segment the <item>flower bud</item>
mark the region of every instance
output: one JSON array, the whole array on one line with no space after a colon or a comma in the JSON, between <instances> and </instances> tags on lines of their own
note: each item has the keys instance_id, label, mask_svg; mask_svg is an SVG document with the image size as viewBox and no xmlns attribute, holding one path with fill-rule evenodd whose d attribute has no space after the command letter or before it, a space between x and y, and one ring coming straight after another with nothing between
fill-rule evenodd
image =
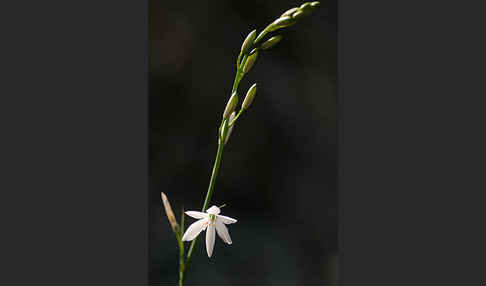
<instances>
[{"instance_id":1,"label":"flower bud","mask_svg":"<svg viewBox=\"0 0 486 286\"><path fill-rule=\"evenodd\" d=\"M290 16L295 12L300 9L296 7L295 7L293 8L292 8L283 13L280 17L289 16Z\"/></svg>"},{"instance_id":2,"label":"flower bud","mask_svg":"<svg viewBox=\"0 0 486 286\"><path fill-rule=\"evenodd\" d=\"M229 124L229 118L223 121L223 125L222 125L220 130L219 133L218 144L221 144L221 139L224 139L225 135L226 137L227 135Z\"/></svg>"},{"instance_id":3,"label":"flower bud","mask_svg":"<svg viewBox=\"0 0 486 286\"><path fill-rule=\"evenodd\" d=\"M234 126L234 124L230 126L228 130L226 135L225 142L224 144L226 145L231 134L233 130ZM231 123L236 116L236 112L233 112L230 116L228 122L228 124Z\"/></svg>"},{"instance_id":4,"label":"flower bud","mask_svg":"<svg viewBox=\"0 0 486 286\"><path fill-rule=\"evenodd\" d=\"M229 117L230 115L235 109L237 105L238 101L238 97L236 93L233 93L229 100L227 104L223 115L223 119L225 119Z\"/></svg>"},{"instance_id":5,"label":"flower bud","mask_svg":"<svg viewBox=\"0 0 486 286\"><path fill-rule=\"evenodd\" d=\"M300 10L296 12L292 15L292 19L293 18L297 20L299 20L303 18L304 16L305 18L305 13L301 10Z\"/></svg>"},{"instance_id":6,"label":"flower bud","mask_svg":"<svg viewBox=\"0 0 486 286\"><path fill-rule=\"evenodd\" d=\"M300 6L300 9L304 10L304 13L305 11L310 9L312 5L310 2L307 2L303 4Z\"/></svg>"},{"instance_id":7,"label":"flower bud","mask_svg":"<svg viewBox=\"0 0 486 286\"><path fill-rule=\"evenodd\" d=\"M310 15L320 4L320 2L316 1L315 2L311 2L305 3L300 6L301 11L305 14L303 15Z\"/></svg>"},{"instance_id":8,"label":"flower bud","mask_svg":"<svg viewBox=\"0 0 486 286\"><path fill-rule=\"evenodd\" d=\"M257 85L256 83L252 85L247 92L246 96L242 104L242 109L245 110L250 106L254 99L256 94L257 89Z\"/></svg>"},{"instance_id":9,"label":"flower bud","mask_svg":"<svg viewBox=\"0 0 486 286\"><path fill-rule=\"evenodd\" d=\"M245 54L246 53L252 48L254 41L256 37L256 30L252 30L254 31L250 32L244 41L241 47L241 54Z\"/></svg>"},{"instance_id":10,"label":"flower bud","mask_svg":"<svg viewBox=\"0 0 486 286\"><path fill-rule=\"evenodd\" d=\"M275 28L271 29L274 31L281 28L288 27L296 23L296 20L289 16L285 16L279 18L272 23L272 26Z\"/></svg>"},{"instance_id":11,"label":"flower bud","mask_svg":"<svg viewBox=\"0 0 486 286\"><path fill-rule=\"evenodd\" d=\"M179 231L179 226L175 218L174 214L172 210L169 202L166 196L162 191L161 194L161 195L163 203L165 210L167 216L172 229L175 233L178 233Z\"/></svg>"},{"instance_id":12,"label":"flower bud","mask_svg":"<svg viewBox=\"0 0 486 286\"><path fill-rule=\"evenodd\" d=\"M264 50L266 50L272 47L278 43L282 38L281 34L276 36L272 37L266 41L261 45L261 48Z\"/></svg>"},{"instance_id":13,"label":"flower bud","mask_svg":"<svg viewBox=\"0 0 486 286\"><path fill-rule=\"evenodd\" d=\"M247 59L245 64L243 67L243 72L246 73L252 68L258 56L258 50L256 49L254 49L250 54Z\"/></svg>"}]
</instances>

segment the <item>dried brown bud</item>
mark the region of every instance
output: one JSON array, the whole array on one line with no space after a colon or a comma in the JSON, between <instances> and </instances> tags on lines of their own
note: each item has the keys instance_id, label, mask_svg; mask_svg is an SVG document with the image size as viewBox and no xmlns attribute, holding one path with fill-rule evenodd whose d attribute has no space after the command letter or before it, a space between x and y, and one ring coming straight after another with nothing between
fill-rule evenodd
<instances>
[{"instance_id":1,"label":"dried brown bud","mask_svg":"<svg viewBox=\"0 0 486 286\"><path fill-rule=\"evenodd\" d=\"M167 216L172 229L176 233L180 232L179 231L179 226L176 220L170 204L168 200L166 195L162 192L161 193L162 200L165 210Z\"/></svg>"}]
</instances>

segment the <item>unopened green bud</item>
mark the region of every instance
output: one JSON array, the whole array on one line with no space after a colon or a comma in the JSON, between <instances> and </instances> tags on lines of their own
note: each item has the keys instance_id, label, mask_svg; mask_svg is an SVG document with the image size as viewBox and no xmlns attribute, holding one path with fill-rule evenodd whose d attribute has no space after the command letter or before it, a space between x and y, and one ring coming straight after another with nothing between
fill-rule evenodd
<instances>
[{"instance_id":1,"label":"unopened green bud","mask_svg":"<svg viewBox=\"0 0 486 286\"><path fill-rule=\"evenodd\" d=\"M306 15L308 15L312 13L320 4L320 2L316 1L315 2L311 2L305 3L304 4L300 6L301 11Z\"/></svg>"},{"instance_id":2,"label":"unopened green bud","mask_svg":"<svg viewBox=\"0 0 486 286\"><path fill-rule=\"evenodd\" d=\"M262 49L265 50L270 48L277 44L282 38L281 34L276 36L272 37L263 43L261 46Z\"/></svg>"},{"instance_id":3,"label":"unopened green bud","mask_svg":"<svg viewBox=\"0 0 486 286\"><path fill-rule=\"evenodd\" d=\"M257 84L255 83L250 87L242 104L242 109L245 110L250 106L254 99L256 94L257 88Z\"/></svg>"},{"instance_id":4,"label":"unopened green bud","mask_svg":"<svg viewBox=\"0 0 486 286\"><path fill-rule=\"evenodd\" d=\"M290 16L295 12L300 9L296 7L295 7L293 8L292 8L283 13L280 17L289 16Z\"/></svg>"},{"instance_id":5,"label":"unopened green bud","mask_svg":"<svg viewBox=\"0 0 486 286\"><path fill-rule=\"evenodd\" d=\"M303 11L310 9L312 5L310 2L307 2L303 4L300 6L300 9L305 10Z\"/></svg>"},{"instance_id":6,"label":"unopened green bud","mask_svg":"<svg viewBox=\"0 0 486 286\"><path fill-rule=\"evenodd\" d=\"M229 118L228 118L223 121L223 124L220 131L218 140L218 144L221 144L221 140L224 139L225 139L226 142L225 136L227 136L229 125Z\"/></svg>"},{"instance_id":7,"label":"unopened green bud","mask_svg":"<svg viewBox=\"0 0 486 286\"><path fill-rule=\"evenodd\" d=\"M279 28L282 28L290 26L294 24L295 24L296 20L289 16L283 16L285 17L281 17L274 21L273 24L274 25Z\"/></svg>"},{"instance_id":8,"label":"unopened green bud","mask_svg":"<svg viewBox=\"0 0 486 286\"><path fill-rule=\"evenodd\" d=\"M292 15L292 18L297 19L295 20L299 20L302 19L305 15L305 13L301 10L300 10L296 12Z\"/></svg>"},{"instance_id":9,"label":"unopened green bud","mask_svg":"<svg viewBox=\"0 0 486 286\"><path fill-rule=\"evenodd\" d=\"M230 126L228 130L226 135L225 142L224 144L226 145L229 139L234 127L234 124ZM236 112L233 112L230 116L228 121L228 125L229 124L233 121L236 116Z\"/></svg>"},{"instance_id":10,"label":"unopened green bud","mask_svg":"<svg viewBox=\"0 0 486 286\"><path fill-rule=\"evenodd\" d=\"M236 93L233 93L229 100L227 104L223 115L223 119L225 119L229 117L230 115L235 109L237 105L238 101L238 97Z\"/></svg>"},{"instance_id":11,"label":"unopened green bud","mask_svg":"<svg viewBox=\"0 0 486 286\"><path fill-rule=\"evenodd\" d=\"M245 54L246 53L252 48L254 41L256 37L256 30L252 30L254 31L250 32L244 41L241 47L241 54Z\"/></svg>"},{"instance_id":12,"label":"unopened green bud","mask_svg":"<svg viewBox=\"0 0 486 286\"><path fill-rule=\"evenodd\" d=\"M268 28L269 32L272 32L282 28L288 27L296 23L296 20L289 16L285 16L277 19L271 24L270 24Z\"/></svg>"},{"instance_id":13,"label":"unopened green bud","mask_svg":"<svg viewBox=\"0 0 486 286\"><path fill-rule=\"evenodd\" d=\"M250 54L247 59L245 64L243 67L243 72L246 73L252 68L258 56L258 50L256 49L254 49Z\"/></svg>"}]
</instances>

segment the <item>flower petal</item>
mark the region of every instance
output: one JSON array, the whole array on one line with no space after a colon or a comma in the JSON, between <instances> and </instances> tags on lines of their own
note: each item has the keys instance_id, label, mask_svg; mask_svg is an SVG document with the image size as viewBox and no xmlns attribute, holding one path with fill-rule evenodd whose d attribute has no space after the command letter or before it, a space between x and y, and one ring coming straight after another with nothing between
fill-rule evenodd
<instances>
[{"instance_id":1,"label":"flower petal","mask_svg":"<svg viewBox=\"0 0 486 286\"><path fill-rule=\"evenodd\" d=\"M218 215L220 213L220 209L216 206L213 206L211 207L205 211L209 214L213 214Z\"/></svg>"},{"instance_id":2,"label":"flower petal","mask_svg":"<svg viewBox=\"0 0 486 286\"><path fill-rule=\"evenodd\" d=\"M232 244L231 238L228 231L227 227L225 226L221 220L217 220L216 223L216 229L217 233L225 243L230 244Z\"/></svg>"},{"instance_id":3,"label":"flower petal","mask_svg":"<svg viewBox=\"0 0 486 286\"><path fill-rule=\"evenodd\" d=\"M200 219L204 218L208 216L207 213L205 213L197 211L187 211L184 213L191 217L198 219Z\"/></svg>"},{"instance_id":4,"label":"flower petal","mask_svg":"<svg viewBox=\"0 0 486 286\"><path fill-rule=\"evenodd\" d=\"M208 257L211 257L213 250L215 242L215 226L214 224L210 224L207 229L206 234L206 246Z\"/></svg>"},{"instance_id":5,"label":"flower petal","mask_svg":"<svg viewBox=\"0 0 486 286\"><path fill-rule=\"evenodd\" d=\"M200 232L206 228L206 225L208 221L208 218L204 218L204 219L199 220L194 223L190 225L184 234L182 238L182 241L190 241L192 240L200 234Z\"/></svg>"},{"instance_id":6,"label":"flower petal","mask_svg":"<svg viewBox=\"0 0 486 286\"><path fill-rule=\"evenodd\" d=\"M218 215L217 214L217 219L218 219L224 223L225 224L229 224L236 223L237 221L237 220L226 216Z\"/></svg>"}]
</instances>

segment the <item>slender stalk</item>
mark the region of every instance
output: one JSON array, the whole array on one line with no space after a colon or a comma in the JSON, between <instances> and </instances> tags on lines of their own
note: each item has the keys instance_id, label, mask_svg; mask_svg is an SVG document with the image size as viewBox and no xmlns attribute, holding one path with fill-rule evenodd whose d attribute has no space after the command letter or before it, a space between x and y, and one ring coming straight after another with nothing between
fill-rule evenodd
<instances>
[{"instance_id":1,"label":"slender stalk","mask_svg":"<svg viewBox=\"0 0 486 286\"><path fill-rule=\"evenodd\" d=\"M224 142L220 142L217 153L210 182L204 204L202 210L202 212L206 211L209 205L214 190L216 178L219 170L219 167L221 163L222 154L224 146ZM197 242L198 237L196 237L192 242L189 249L185 265L184 273L188 268L191 261L195 246Z\"/></svg>"},{"instance_id":2,"label":"slender stalk","mask_svg":"<svg viewBox=\"0 0 486 286\"><path fill-rule=\"evenodd\" d=\"M251 45L258 51L259 47L257 44L269 33L287 27L292 26L298 20L307 14L311 13L320 3L317 1L305 3L298 8L291 9L293 12L288 11L282 16L267 26L256 38ZM221 162L224 145L228 130L228 128L234 124L244 110L242 108L230 123L228 118L223 118L218 131L218 147L215 161L205 200L201 212L205 212L209 205L214 192L215 184ZM179 282L179 286L183 286L185 274L189 267L198 237L194 238L190 246L186 259L184 259L184 245L181 238L184 233L184 212L181 223L182 227L181 232L176 234L179 244L180 252L179 271L180 277ZM236 73L232 89L231 95L236 94L240 81L251 68L249 65L244 73L243 68L247 62L249 55L246 42L246 39L236 61ZM252 40L254 35L249 35ZM252 60L256 60L256 56ZM224 127L224 135L222 130Z\"/></svg>"},{"instance_id":3,"label":"slender stalk","mask_svg":"<svg viewBox=\"0 0 486 286\"><path fill-rule=\"evenodd\" d=\"M219 140L217 152L215 161L208 189L204 203L202 208L202 212L206 211L210 203L214 189L217 176L221 162L223 149L224 149L224 140ZM196 237L192 242L188 251L187 258L183 264L180 264L180 273L179 286L183 286L184 280L184 276L187 270L192 259L192 257L198 237ZM242 68L246 62L248 55L245 55L241 61L239 67L238 65L233 85L231 94L237 91L240 82L244 75ZM222 126L221 124L220 129L221 131ZM183 249L182 254L183 256Z\"/></svg>"},{"instance_id":4,"label":"slender stalk","mask_svg":"<svg viewBox=\"0 0 486 286\"><path fill-rule=\"evenodd\" d=\"M183 286L184 276L185 263L184 256L184 244L182 240L182 236L184 233L184 217L185 217L184 213L184 209L182 210L181 221L181 228L180 233L178 237L179 249L179 275L180 277L179 282L179 286Z\"/></svg>"},{"instance_id":5,"label":"slender stalk","mask_svg":"<svg viewBox=\"0 0 486 286\"><path fill-rule=\"evenodd\" d=\"M184 254L184 248L183 243L181 240L179 243L179 265L179 286L183 286L184 276L185 269Z\"/></svg>"},{"instance_id":6,"label":"slender stalk","mask_svg":"<svg viewBox=\"0 0 486 286\"><path fill-rule=\"evenodd\" d=\"M237 70L234 81L232 90L232 94L236 92L240 82L244 75L243 71L242 73L242 68L246 62L248 57L248 55L246 54L241 61L239 66L237 66Z\"/></svg>"}]
</instances>

